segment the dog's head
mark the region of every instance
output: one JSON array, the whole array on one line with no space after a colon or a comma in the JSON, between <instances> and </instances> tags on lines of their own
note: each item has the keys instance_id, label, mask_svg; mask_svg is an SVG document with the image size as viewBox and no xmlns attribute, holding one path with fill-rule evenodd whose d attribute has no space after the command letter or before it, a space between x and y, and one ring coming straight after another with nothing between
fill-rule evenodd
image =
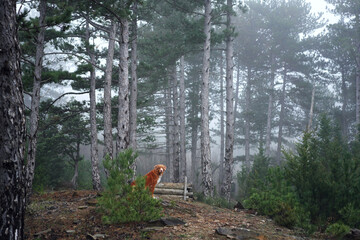
<instances>
[{"instance_id":1,"label":"dog's head","mask_svg":"<svg viewBox=\"0 0 360 240\"><path fill-rule=\"evenodd\" d=\"M163 174L166 169L166 166L162 164L157 164L159 165L155 165L154 168L155 172L160 176Z\"/></svg>"}]
</instances>

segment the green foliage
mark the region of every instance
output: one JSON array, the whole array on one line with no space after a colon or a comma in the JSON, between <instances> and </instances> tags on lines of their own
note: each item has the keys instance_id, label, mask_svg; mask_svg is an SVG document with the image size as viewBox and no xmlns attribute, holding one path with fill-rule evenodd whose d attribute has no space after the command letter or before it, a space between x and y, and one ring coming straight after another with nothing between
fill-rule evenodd
<instances>
[{"instance_id":1,"label":"green foliage","mask_svg":"<svg viewBox=\"0 0 360 240\"><path fill-rule=\"evenodd\" d=\"M333 237L337 239L343 239L344 236L350 231L350 227L342 223L336 223L327 227L326 232L327 233L331 235Z\"/></svg>"},{"instance_id":2,"label":"green foliage","mask_svg":"<svg viewBox=\"0 0 360 240\"><path fill-rule=\"evenodd\" d=\"M209 197L204 197L206 196L202 193L195 193L195 195L194 196L197 201L205 203L212 206L216 206L216 207L232 209L234 205L234 203L232 202L228 202L226 199L219 196Z\"/></svg>"},{"instance_id":3,"label":"green foliage","mask_svg":"<svg viewBox=\"0 0 360 240\"><path fill-rule=\"evenodd\" d=\"M103 196L100 197L98 202L99 204L100 210L103 214L103 221L108 224L113 223L147 221L157 219L161 217L162 213L162 209L159 200L153 199L148 188L145 188L145 177L138 177L136 180L136 184L133 188L129 183L129 180L133 177L133 172L129 166L133 163L137 155L130 149L122 152L115 158L112 160L107 155L103 163L109 174L106 190L103 192Z\"/></svg>"},{"instance_id":4,"label":"green foliage","mask_svg":"<svg viewBox=\"0 0 360 240\"><path fill-rule=\"evenodd\" d=\"M268 163L260 153L255 159L253 167L249 173L238 173L238 180L247 195L243 194L245 207L256 209L262 214L272 217L278 224L288 227L300 226L310 232L314 230L314 224L318 226L326 225L329 218L352 227L360 227L360 211L358 207L360 203L360 193L358 184L360 180L360 165L358 148L360 143L358 139L348 144L342 140L338 126L334 124L327 117L321 116L318 131L304 133L302 141L296 145L295 152L284 152L286 162L283 168L275 167L268 168ZM343 226L338 224L330 228L334 236L340 236L341 231L345 231Z\"/></svg>"}]
</instances>

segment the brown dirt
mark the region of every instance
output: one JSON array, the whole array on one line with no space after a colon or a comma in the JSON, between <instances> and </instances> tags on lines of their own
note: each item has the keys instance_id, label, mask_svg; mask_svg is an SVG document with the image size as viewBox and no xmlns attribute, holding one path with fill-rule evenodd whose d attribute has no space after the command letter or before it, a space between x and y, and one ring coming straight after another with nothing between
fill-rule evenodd
<instances>
[{"instance_id":1,"label":"brown dirt","mask_svg":"<svg viewBox=\"0 0 360 240\"><path fill-rule=\"evenodd\" d=\"M36 195L32 197L32 202L28 208L25 220L25 233L27 239L223 239L234 238L231 236L222 236L214 231L220 227L232 230L236 229L247 232L252 234L237 239L285 239L306 239L305 237L301 237L292 230L278 226L271 220L261 216L257 216L246 211L242 211L236 212L232 210L219 208L197 202L163 199L164 211L164 217L172 217L180 219L186 223L185 225L158 227L152 227L147 223L134 223L107 225L102 223L101 216L96 209L96 201L97 193L93 191L81 191L62 191L52 192L40 195Z\"/></svg>"}]
</instances>

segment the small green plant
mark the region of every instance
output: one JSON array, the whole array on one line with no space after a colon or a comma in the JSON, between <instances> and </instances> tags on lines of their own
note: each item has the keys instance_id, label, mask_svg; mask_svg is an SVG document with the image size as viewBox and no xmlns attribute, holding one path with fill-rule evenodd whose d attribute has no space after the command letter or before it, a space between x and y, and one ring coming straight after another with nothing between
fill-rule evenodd
<instances>
[{"instance_id":1,"label":"small green plant","mask_svg":"<svg viewBox=\"0 0 360 240\"><path fill-rule=\"evenodd\" d=\"M216 206L216 207L232 209L234 205L234 203L232 202L228 202L226 199L219 196L210 197L206 197L201 193L195 193L195 196L194 196L197 201L205 203L212 206Z\"/></svg>"},{"instance_id":2,"label":"small green plant","mask_svg":"<svg viewBox=\"0 0 360 240\"><path fill-rule=\"evenodd\" d=\"M147 221L160 218L162 214L162 209L159 200L153 199L149 190L145 186L145 177L137 177L135 186L132 186L128 183L133 175L133 171L129 168L136 158L136 154L133 154L132 150L125 150L112 160L107 156L104 162L104 166L107 170L109 174L106 189L98 201L99 208L103 215L103 221L109 224L113 223Z\"/></svg>"},{"instance_id":3,"label":"small green plant","mask_svg":"<svg viewBox=\"0 0 360 240\"><path fill-rule=\"evenodd\" d=\"M342 223L336 223L329 225L326 230L326 233L329 234L336 239L343 239L346 234L349 233L350 229L350 227Z\"/></svg>"}]
</instances>

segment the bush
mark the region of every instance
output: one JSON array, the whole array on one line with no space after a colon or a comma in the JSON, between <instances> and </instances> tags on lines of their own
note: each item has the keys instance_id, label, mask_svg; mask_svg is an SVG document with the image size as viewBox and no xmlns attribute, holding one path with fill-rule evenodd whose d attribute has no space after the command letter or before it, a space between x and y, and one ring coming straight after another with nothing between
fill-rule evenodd
<instances>
[{"instance_id":1,"label":"bush","mask_svg":"<svg viewBox=\"0 0 360 240\"><path fill-rule=\"evenodd\" d=\"M194 197L197 201L205 203L212 206L216 206L216 207L232 209L234 205L234 203L232 202L228 202L226 199L219 196L209 197L205 197L204 194L200 193L195 193L195 195Z\"/></svg>"},{"instance_id":2,"label":"bush","mask_svg":"<svg viewBox=\"0 0 360 240\"><path fill-rule=\"evenodd\" d=\"M331 236L337 239L343 239L344 236L350 231L350 227L342 223L336 223L328 226L326 230L326 233L330 234Z\"/></svg>"},{"instance_id":3,"label":"bush","mask_svg":"<svg viewBox=\"0 0 360 240\"><path fill-rule=\"evenodd\" d=\"M103 214L103 221L108 224L112 223L133 222L154 220L161 217L162 209L159 200L153 199L149 190L150 189L145 188L145 177L138 177L136 180L136 185L134 188L128 183L133 175L133 171L129 168L136 158L136 154L133 154L132 150L125 150L112 160L107 156L104 161L104 165L109 174L106 190L104 191L102 196L98 200L99 209Z\"/></svg>"}]
</instances>

